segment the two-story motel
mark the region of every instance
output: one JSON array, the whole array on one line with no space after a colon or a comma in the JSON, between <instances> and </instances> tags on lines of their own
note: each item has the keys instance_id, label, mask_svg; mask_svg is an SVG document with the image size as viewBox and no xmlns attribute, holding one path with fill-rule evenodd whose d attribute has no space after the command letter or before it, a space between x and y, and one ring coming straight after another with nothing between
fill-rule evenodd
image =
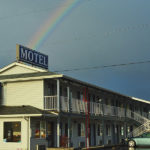
<instances>
[{"instance_id":1,"label":"two-story motel","mask_svg":"<svg viewBox=\"0 0 150 150\"><path fill-rule=\"evenodd\" d=\"M150 103L149 101L139 99L123 95L88 83L71 78L62 74L58 74L47 70L19 62L14 62L0 70L0 150L42 150L46 147L85 147L98 145L117 144L136 128L142 124L149 117Z\"/></svg>"}]
</instances>

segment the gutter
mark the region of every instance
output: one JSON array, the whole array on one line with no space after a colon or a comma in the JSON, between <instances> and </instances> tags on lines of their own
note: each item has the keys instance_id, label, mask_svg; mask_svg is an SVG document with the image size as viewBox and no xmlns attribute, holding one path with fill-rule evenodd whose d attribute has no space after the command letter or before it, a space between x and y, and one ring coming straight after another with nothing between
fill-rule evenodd
<instances>
[{"instance_id":1,"label":"gutter","mask_svg":"<svg viewBox=\"0 0 150 150\"><path fill-rule=\"evenodd\" d=\"M0 118L5 118L18 117L24 117L22 118L27 117L33 117L31 116L36 117L44 115L42 114L23 114L21 115L0 115Z\"/></svg>"},{"instance_id":2,"label":"gutter","mask_svg":"<svg viewBox=\"0 0 150 150\"><path fill-rule=\"evenodd\" d=\"M6 82L11 82L18 81L16 82L21 81L29 81L33 80L31 81L36 80L48 79L57 78L61 78L64 76L62 75L47 75L49 76L45 76L31 77L18 78L10 79L0 79L0 82L3 82L1 83Z\"/></svg>"}]
</instances>

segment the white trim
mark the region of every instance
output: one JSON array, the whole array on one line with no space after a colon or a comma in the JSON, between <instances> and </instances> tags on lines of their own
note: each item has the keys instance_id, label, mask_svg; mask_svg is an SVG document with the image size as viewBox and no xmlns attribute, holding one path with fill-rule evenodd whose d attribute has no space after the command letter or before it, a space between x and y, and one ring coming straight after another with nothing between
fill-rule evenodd
<instances>
[{"instance_id":1,"label":"white trim","mask_svg":"<svg viewBox=\"0 0 150 150\"><path fill-rule=\"evenodd\" d=\"M53 115L58 116L58 113L55 113L51 112L51 114L21 114L17 115L19 114L11 115L0 115L0 118L5 118L18 117L24 117L22 118L27 117L32 117L45 116L51 116L51 115L55 116Z\"/></svg>"},{"instance_id":2,"label":"white trim","mask_svg":"<svg viewBox=\"0 0 150 150\"><path fill-rule=\"evenodd\" d=\"M60 78L64 76L61 74L59 75L53 75L43 76L33 77L19 78L10 79L6 79L2 80L4 79L0 80L0 82L7 82L20 81L27 81L34 80L47 79L56 78Z\"/></svg>"},{"instance_id":3,"label":"white trim","mask_svg":"<svg viewBox=\"0 0 150 150\"><path fill-rule=\"evenodd\" d=\"M21 115L0 115L0 118L5 118L18 117L31 117L34 116L32 117L38 116L42 116L42 114L21 114L23 115L19 114Z\"/></svg>"},{"instance_id":4,"label":"white trim","mask_svg":"<svg viewBox=\"0 0 150 150\"><path fill-rule=\"evenodd\" d=\"M145 103L150 104L150 101L138 98L135 97L131 97L132 99L133 100Z\"/></svg>"},{"instance_id":5,"label":"white trim","mask_svg":"<svg viewBox=\"0 0 150 150\"><path fill-rule=\"evenodd\" d=\"M32 70L40 72L47 72L47 70L34 67L26 65L22 63L21 63L16 62L12 63L6 66L1 69L0 68L0 73L1 73L9 69L10 68L15 67L13 66L18 66L26 68Z\"/></svg>"}]
</instances>

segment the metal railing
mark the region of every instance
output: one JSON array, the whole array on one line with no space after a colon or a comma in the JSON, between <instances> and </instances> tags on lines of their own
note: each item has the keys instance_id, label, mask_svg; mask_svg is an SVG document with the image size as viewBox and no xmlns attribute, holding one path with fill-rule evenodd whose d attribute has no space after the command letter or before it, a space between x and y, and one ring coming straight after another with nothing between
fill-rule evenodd
<instances>
[{"instance_id":1,"label":"metal railing","mask_svg":"<svg viewBox=\"0 0 150 150\"><path fill-rule=\"evenodd\" d=\"M141 116L141 115L137 113L127 109L126 116L126 117L134 120L142 124L150 120L148 120L148 119L143 116Z\"/></svg>"},{"instance_id":2,"label":"metal railing","mask_svg":"<svg viewBox=\"0 0 150 150\"><path fill-rule=\"evenodd\" d=\"M65 112L68 112L69 110L69 103L68 105L69 101L68 103L68 97L61 96L60 98L61 106L61 110Z\"/></svg>"},{"instance_id":3,"label":"metal railing","mask_svg":"<svg viewBox=\"0 0 150 150\"><path fill-rule=\"evenodd\" d=\"M97 115L112 116L125 117L125 113L124 108L117 107L103 104L95 102L85 102L85 101L74 98L72 98L71 103L71 107L70 105L71 110L70 111L73 113L90 113L92 115ZM44 109L47 110L57 110L57 95L53 95L55 96L45 96L44 99ZM67 112L69 111L69 104L68 97L60 96L60 105L61 111Z\"/></svg>"},{"instance_id":4,"label":"metal railing","mask_svg":"<svg viewBox=\"0 0 150 150\"><path fill-rule=\"evenodd\" d=\"M149 132L150 132L150 121L148 121L146 122L140 126L135 129L130 133L128 135L129 139L131 137L136 137L144 133Z\"/></svg>"},{"instance_id":5,"label":"metal railing","mask_svg":"<svg viewBox=\"0 0 150 150\"><path fill-rule=\"evenodd\" d=\"M145 132L150 131L150 120L147 118L145 118L149 116L146 114L142 115L136 112L130 111L132 110L127 109L125 114L125 108L112 106L94 102L88 102L74 98L72 98L71 103L70 111L73 113L83 114L87 114L88 113L92 115L112 116L119 117L125 117L129 118L138 122L142 125L133 130L132 132L128 134L128 137L133 137L138 136ZM45 96L44 99L44 109L47 110L57 110L57 104L58 106L57 100L57 96L55 95L53 96ZM65 112L69 112L69 101L68 97L60 96L60 105L61 111Z\"/></svg>"},{"instance_id":6,"label":"metal railing","mask_svg":"<svg viewBox=\"0 0 150 150\"><path fill-rule=\"evenodd\" d=\"M129 110L128 109L130 116L130 118L133 119L138 122L142 124L142 125L133 130L132 132L128 133L128 134L129 139L131 137L136 137L146 132L150 131L150 120L143 116L135 112L133 112Z\"/></svg>"},{"instance_id":7,"label":"metal railing","mask_svg":"<svg viewBox=\"0 0 150 150\"><path fill-rule=\"evenodd\" d=\"M90 114L95 115L103 115L103 113L102 104L94 102L89 102L89 110Z\"/></svg>"},{"instance_id":8,"label":"metal railing","mask_svg":"<svg viewBox=\"0 0 150 150\"><path fill-rule=\"evenodd\" d=\"M88 102L74 98L73 97L71 101L70 112L75 113L90 113L92 115L98 115L109 116L126 117L134 120L142 124L148 121L148 119L141 115L128 109L126 111L126 115L125 112L125 108L108 105L95 102ZM55 96L45 96L44 99L44 109L47 110L57 110L57 95L53 95ZM68 112L69 112L69 102L68 97L60 96L60 105L61 111ZM145 115L146 117L146 114Z\"/></svg>"},{"instance_id":9,"label":"metal railing","mask_svg":"<svg viewBox=\"0 0 150 150\"><path fill-rule=\"evenodd\" d=\"M87 102L73 98L72 99L72 103L71 104L72 108L72 112L77 113L86 113L88 111L88 107Z\"/></svg>"},{"instance_id":10,"label":"metal railing","mask_svg":"<svg viewBox=\"0 0 150 150\"><path fill-rule=\"evenodd\" d=\"M54 96L45 96L44 99L44 109L47 110L57 110L57 96L56 95Z\"/></svg>"}]
</instances>

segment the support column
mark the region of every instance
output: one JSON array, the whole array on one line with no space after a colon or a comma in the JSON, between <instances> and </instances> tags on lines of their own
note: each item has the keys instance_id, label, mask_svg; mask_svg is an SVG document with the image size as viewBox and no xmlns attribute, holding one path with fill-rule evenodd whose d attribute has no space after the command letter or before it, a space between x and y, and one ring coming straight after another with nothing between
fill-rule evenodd
<instances>
[{"instance_id":1,"label":"support column","mask_svg":"<svg viewBox=\"0 0 150 150\"><path fill-rule=\"evenodd\" d=\"M118 144L119 138L118 134L118 130L119 126L115 123L114 122L115 132L115 144Z\"/></svg>"},{"instance_id":2,"label":"support column","mask_svg":"<svg viewBox=\"0 0 150 150\"><path fill-rule=\"evenodd\" d=\"M71 118L69 116L68 121L68 147L71 147Z\"/></svg>"},{"instance_id":3,"label":"support column","mask_svg":"<svg viewBox=\"0 0 150 150\"><path fill-rule=\"evenodd\" d=\"M57 111L60 112L60 81L61 80L57 79Z\"/></svg>"},{"instance_id":4,"label":"support column","mask_svg":"<svg viewBox=\"0 0 150 150\"><path fill-rule=\"evenodd\" d=\"M127 123L125 121L124 126L124 139L127 138Z\"/></svg>"},{"instance_id":5,"label":"support column","mask_svg":"<svg viewBox=\"0 0 150 150\"><path fill-rule=\"evenodd\" d=\"M71 115L70 117L71 109L71 99L70 92L70 88L68 85L67 90L68 104L68 147L71 147Z\"/></svg>"},{"instance_id":6,"label":"support column","mask_svg":"<svg viewBox=\"0 0 150 150\"><path fill-rule=\"evenodd\" d=\"M57 121L57 146L59 149L60 145L60 116L58 116Z\"/></svg>"},{"instance_id":7,"label":"support column","mask_svg":"<svg viewBox=\"0 0 150 150\"><path fill-rule=\"evenodd\" d=\"M105 138L106 136L105 131L105 127L104 118L102 121L102 142L104 146L105 142Z\"/></svg>"},{"instance_id":8,"label":"support column","mask_svg":"<svg viewBox=\"0 0 150 150\"><path fill-rule=\"evenodd\" d=\"M70 87L68 85L67 89L67 93L68 105L68 111L70 114L71 110L71 100L70 91Z\"/></svg>"},{"instance_id":9,"label":"support column","mask_svg":"<svg viewBox=\"0 0 150 150\"><path fill-rule=\"evenodd\" d=\"M105 129L104 116L104 104L103 100L101 101L102 107L102 112L103 112L102 116L103 114L102 119L102 142L104 146L105 143L105 137L106 137L105 133Z\"/></svg>"},{"instance_id":10,"label":"support column","mask_svg":"<svg viewBox=\"0 0 150 150\"><path fill-rule=\"evenodd\" d=\"M61 80L57 79L57 111L60 112L60 81ZM60 147L60 114L58 114L57 123L57 147Z\"/></svg>"}]
</instances>

